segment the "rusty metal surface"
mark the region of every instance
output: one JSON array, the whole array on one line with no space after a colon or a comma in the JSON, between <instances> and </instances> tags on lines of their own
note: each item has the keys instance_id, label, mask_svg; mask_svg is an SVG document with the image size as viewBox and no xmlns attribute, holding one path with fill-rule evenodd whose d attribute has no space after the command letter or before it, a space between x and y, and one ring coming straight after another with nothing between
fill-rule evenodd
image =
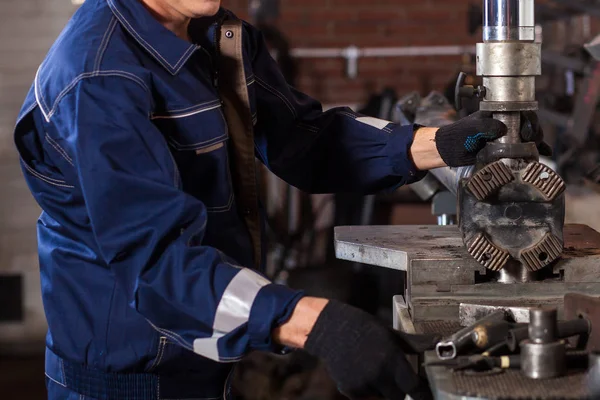
<instances>
[{"instance_id":1,"label":"rusty metal surface","mask_svg":"<svg viewBox=\"0 0 600 400\"><path fill-rule=\"evenodd\" d=\"M566 376L552 379L540 380L534 380L527 378L518 370L511 370L495 373L474 374L462 371L453 372L450 368L442 367L431 367L426 367L428 379L436 398L441 399L536 399L582 399L590 397L586 388L586 372L582 370L573 370L568 372ZM444 332L451 333L461 326L457 323L450 323L446 321L430 321L426 323L415 323L418 333L425 333ZM425 363L438 360L434 352L428 352L425 356Z\"/></svg>"},{"instance_id":2,"label":"rusty metal surface","mask_svg":"<svg viewBox=\"0 0 600 400\"><path fill-rule=\"evenodd\" d=\"M552 200L562 193L566 187L565 183L559 175L546 165L539 163L530 163L523 173L522 178L524 182L530 184L539 190L548 201Z\"/></svg>"},{"instance_id":3,"label":"rusty metal surface","mask_svg":"<svg viewBox=\"0 0 600 400\"><path fill-rule=\"evenodd\" d=\"M492 194L497 192L501 187L514 180L514 176L512 172L506 164L500 161L498 161L486 166L474 174L468 182L467 187L480 202L486 199Z\"/></svg>"},{"instance_id":4,"label":"rusty metal surface","mask_svg":"<svg viewBox=\"0 0 600 400\"><path fill-rule=\"evenodd\" d=\"M437 320L435 321L430 321L414 322L415 330L417 334L431 334L431 333L443 336L450 336L458 331L463 328L458 321L451 321Z\"/></svg>"},{"instance_id":5,"label":"rusty metal surface","mask_svg":"<svg viewBox=\"0 0 600 400\"><path fill-rule=\"evenodd\" d=\"M467 245L467 249L473 258L485 267L493 271L498 271L504 268L510 257L510 254L506 251L498 247L491 242L484 233L478 233Z\"/></svg>"},{"instance_id":6,"label":"rusty metal surface","mask_svg":"<svg viewBox=\"0 0 600 400\"><path fill-rule=\"evenodd\" d=\"M480 269L479 263L470 256L463 244L461 235L457 226L352 226L335 228L336 257L345 260L406 271L410 262L418 261L437 262L444 263L450 260L455 261L460 260L462 267L476 270ZM564 235L564 251L560 260L554 268L556 271L565 269L565 280L569 280L569 268L577 272L576 276L572 277L573 281L578 281L576 277L581 275L581 268L600 265L600 233L585 225L574 224L565 226Z\"/></svg>"},{"instance_id":7,"label":"rusty metal surface","mask_svg":"<svg viewBox=\"0 0 600 400\"><path fill-rule=\"evenodd\" d=\"M504 311L509 320L516 323L529 323L530 308L522 307L498 306L470 303L461 303L459 306L459 321L462 326L469 326L474 324L478 321L495 312L500 310Z\"/></svg>"},{"instance_id":8,"label":"rusty metal surface","mask_svg":"<svg viewBox=\"0 0 600 400\"><path fill-rule=\"evenodd\" d=\"M543 268L548 264L548 260L554 260L559 257L563 250L563 246L559 238L551 233L547 233L543 239L537 244L528 249L523 250L521 254L521 258L527 268L531 271L537 271Z\"/></svg>"},{"instance_id":9,"label":"rusty metal surface","mask_svg":"<svg viewBox=\"0 0 600 400\"><path fill-rule=\"evenodd\" d=\"M586 386L586 375L584 371L571 372L569 375L555 379L537 380L530 379L523 376L519 370L511 370L491 375L472 376L465 372L453 372L442 367L429 367L427 370L429 379L437 394L448 393L454 398L466 397L488 399L583 399L589 396ZM442 395L438 398L447 397Z\"/></svg>"},{"instance_id":10,"label":"rusty metal surface","mask_svg":"<svg viewBox=\"0 0 600 400\"><path fill-rule=\"evenodd\" d=\"M565 294L564 303L564 311L565 319L574 319L582 317L586 318L591 322L592 328L591 334L588 340L587 347L587 351L600 351L600 297L593 297L575 293Z\"/></svg>"}]
</instances>

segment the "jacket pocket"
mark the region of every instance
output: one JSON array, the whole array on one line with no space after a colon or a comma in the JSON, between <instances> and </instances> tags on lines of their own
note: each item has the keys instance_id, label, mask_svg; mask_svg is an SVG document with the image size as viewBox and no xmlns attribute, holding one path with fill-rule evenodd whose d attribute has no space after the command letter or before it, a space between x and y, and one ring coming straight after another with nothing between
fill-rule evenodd
<instances>
[{"instance_id":1,"label":"jacket pocket","mask_svg":"<svg viewBox=\"0 0 600 400\"><path fill-rule=\"evenodd\" d=\"M170 147L182 179L183 190L204 203L208 212L216 213L229 211L233 207L234 197L229 164L228 143L228 129L221 109L220 102L216 101L196 110L188 110L161 116L153 116L154 123L161 131Z\"/></svg>"}]
</instances>

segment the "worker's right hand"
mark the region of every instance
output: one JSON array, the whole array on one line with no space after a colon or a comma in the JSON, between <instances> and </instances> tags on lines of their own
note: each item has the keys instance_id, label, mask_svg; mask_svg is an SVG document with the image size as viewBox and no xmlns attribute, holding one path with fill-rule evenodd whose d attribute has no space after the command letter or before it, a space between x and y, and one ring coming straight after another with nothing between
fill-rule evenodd
<instances>
[{"instance_id":1,"label":"worker's right hand","mask_svg":"<svg viewBox=\"0 0 600 400\"><path fill-rule=\"evenodd\" d=\"M331 376L337 384L339 391L352 399L377 398L384 398L392 400L403 399L408 394L415 400L433 398L428 385L414 371L404 355L411 353L415 354L434 348L439 338L425 335L409 335L394 331L381 323L374 317L360 310L336 301L330 301L322 311L307 339L304 348L309 353L323 360Z\"/></svg>"},{"instance_id":2,"label":"worker's right hand","mask_svg":"<svg viewBox=\"0 0 600 400\"><path fill-rule=\"evenodd\" d=\"M453 167L467 166L475 164L477 153L484 148L487 142L495 140L506 134L508 128L503 123L493 118L491 112L479 111L450 125L445 126L439 129L435 136L435 140L436 146L441 158L448 166Z\"/></svg>"}]
</instances>

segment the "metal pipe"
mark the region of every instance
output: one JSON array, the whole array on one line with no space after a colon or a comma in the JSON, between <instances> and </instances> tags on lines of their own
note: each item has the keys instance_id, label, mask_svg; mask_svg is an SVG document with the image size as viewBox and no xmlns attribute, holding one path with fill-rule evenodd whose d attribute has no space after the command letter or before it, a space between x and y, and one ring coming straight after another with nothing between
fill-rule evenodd
<instances>
[{"instance_id":1,"label":"metal pipe","mask_svg":"<svg viewBox=\"0 0 600 400\"><path fill-rule=\"evenodd\" d=\"M465 167L460 167L456 168L446 167L434 169L430 171L432 175L454 195L457 195L457 191L461 180L469 178L474 170L474 166L469 166Z\"/></svg>"},{"instance_id":2,"label":"metal pipe","mask_svg":"<svg viewBox=\"0 0 600 400\"><path fill-rule=\"evenodd\" d=\"M492 323L498 323L504 321L506 317L506 313L501 310L488 315L471 326L462 329L451 336L437 343L436 348L436 353L441 360L455 359L458 356L460 352L471 346L474 346L473 339L473 335L472 335L476 328Z\"/></svg>"},{"instance_id":3,"label":"metal pipe","mask_svg":"<svg viewBox=\"0 0 600 400\"><path fill-rule=\"evenodd\" d=\"M484 0L484 10L483 33L484 41L510 41L514 40L523 41L535 41L535 11L534 0Z\"/></svg>"},{"instance_id":4,"label":"metal pipe","mask_svg":"<svg viewBox=\"0 0 600 400\"><path fill-rule=\"evenodd\" d=\"M343 48L295 48L290 50L290 54L295 58L346 58L355 54L357 58L374 57L407 57L430 56L450 56L468 54L475 54L475 46L418 46L396 47L366 48L358 48L354 46L350 46Z\"/></svg>"}]
</instances>

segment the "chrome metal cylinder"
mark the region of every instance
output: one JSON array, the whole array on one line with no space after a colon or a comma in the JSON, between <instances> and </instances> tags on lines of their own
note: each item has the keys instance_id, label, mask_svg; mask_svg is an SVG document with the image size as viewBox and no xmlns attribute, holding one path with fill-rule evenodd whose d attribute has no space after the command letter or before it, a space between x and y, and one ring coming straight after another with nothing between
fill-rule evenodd
<instances>
[{"instance_id":1,"label":"chrome metal cylinder","mask_svg":"<svg viewBox=\"0 0 600 400\"><path fill-rule=\"evenodd\" d=\"M498 282L505 284L514 284L531 282L536 280L536 273L532 272L525 268L521 265L509 264L499 271L498 276Z\"/></svg>"},{"instance_id":2,"label":"chrome metal cylinder","mask_svg":"<svg viewBox=\"0 0 600 400\"><path fill-rule=\"evenodd\" d=\"M484 0L484 12L483 31L484 41L535 41L535 13L534 0Z\"/></svg>"}]
</instances>

